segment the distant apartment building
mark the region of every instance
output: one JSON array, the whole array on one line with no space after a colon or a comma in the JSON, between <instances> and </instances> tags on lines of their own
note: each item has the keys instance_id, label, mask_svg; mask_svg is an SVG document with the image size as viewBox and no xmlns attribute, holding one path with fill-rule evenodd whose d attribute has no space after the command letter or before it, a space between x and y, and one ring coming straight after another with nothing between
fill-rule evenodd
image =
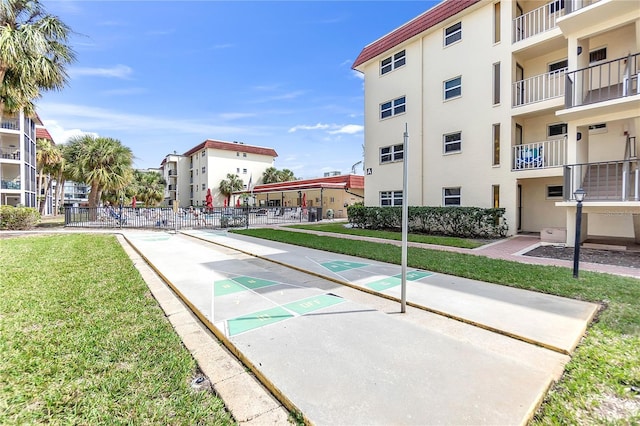
<instances>
[{"instance_id":1,"label":"distant apartment building","mask_svg":"<svg viewBox=\"0 0 640 426\"><path fill-rule=\"evenodd\" d=\"M640 184L637 134L640 127L640 8L637 1L615 0L494 1L484 0L447 0L363 48L352 67L365 75L365 205L401 205L403 196L403 158L407 157L409 176L408 201L410 205L504 207L510 233L558 231L566 244L573 245L576 211L575 191L580 188L586 190L582 235L591 238L633 238L640 243ZM405 126L408 134L407 153L403 146Z\"/></svg>"},{"instance_id":2,"label":"distant apartment building","mask_svg":"<svg viewBox=\"0 0 640 426\"><path fill-rule=\"evenodd\" d=\"M36 162L36 124L42 125L38 117L30 117L22 112L3 116L0 125L0 205L22 206L38 208Z\"/></svg>"},{"instance_id":3,"label":"distant apartment building","mask_svg":"<svg viewBox=\"0 0 640 426\"><path fill-rule=\"evenodd\" d=\"M228 174L237 175L242 181L246 190L249 186L261 183L263 173L268 168L274 166L275 159L278 155L274 149L250 145L239 142L231 142L211 140L206 140L183 154L176 153L167 155L161 164L160 170L167 184L165 194L165 204L171 206L179 199L179 206L201 206L206 205L207 190L211 191L214 206L223 206L225 197L220 191L220 181L227 179Z\"/></svg>"}]
</instances>

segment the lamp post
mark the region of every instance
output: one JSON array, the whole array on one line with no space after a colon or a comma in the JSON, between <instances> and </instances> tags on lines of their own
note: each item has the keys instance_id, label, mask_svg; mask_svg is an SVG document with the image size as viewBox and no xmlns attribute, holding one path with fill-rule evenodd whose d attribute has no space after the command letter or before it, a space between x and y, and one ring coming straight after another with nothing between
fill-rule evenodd
<instances>
[{"instance_id":1,"label":"lamp post","mask_svg":"<svg viewBox=\"0 0 640 426\"><path fill-rule=\"evenodd\" d=\"M573 277L578 279L579 267L579 258L580 250L581 230L582 208L582 203L587 193L581 187L574 192L574 196L577 203L576 214L576 224L575 235L574 248L573 271Z\"/></svg>"}]
</instances>

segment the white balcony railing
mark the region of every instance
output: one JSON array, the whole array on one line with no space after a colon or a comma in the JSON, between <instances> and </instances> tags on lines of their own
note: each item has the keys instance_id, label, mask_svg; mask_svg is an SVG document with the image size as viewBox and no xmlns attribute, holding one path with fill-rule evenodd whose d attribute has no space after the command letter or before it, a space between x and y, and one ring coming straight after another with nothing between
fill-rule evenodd
<instances>
[{"instance_id":1,"label":"white balcony railing","mask_svg":"<svg viewBox=\"0 0 640 426\"><path fill-rule=\"evenodd\" d=\"M543 101L550 99L562 97L565 95L565 73L566 69L562 69L531 77L524 80L517 81L513 83L512 92L512 106L517 107Z\"/></svg>"},{"instance_id":2,"label":"white balcony railing","mask_svg":"<svg viewBox=\"0 0 640 426\"><path fill-rule=\"evenodd\" d=\"M557 19L565 14L564 3L565 0L555 0L538 8L517 17L513 21L513 42L515 43L555 28Z\"/></svg>"},{"instance_id":3,"label":"white balcony railing","mask_svg":"<svg viewBox=\"0 0 640 426\"><path fill-rule=\"evenodd\" d=\"M589 6L594 3L596 3L601 0L567 0L566 3L566 13L568 14L581 9L585 7Z\"/></svg>"},{"instance_id":4,"label":"white balcony railing","mask_svg":"<svg viewBox=\"0 0 640 426\"><path fill-rule=\"evenodd\" d=\"M529 170L540 169L565 166L567 157L567 137L561 139L549 140L512 146L512 170Z\"/></svg>"}]
</instances>

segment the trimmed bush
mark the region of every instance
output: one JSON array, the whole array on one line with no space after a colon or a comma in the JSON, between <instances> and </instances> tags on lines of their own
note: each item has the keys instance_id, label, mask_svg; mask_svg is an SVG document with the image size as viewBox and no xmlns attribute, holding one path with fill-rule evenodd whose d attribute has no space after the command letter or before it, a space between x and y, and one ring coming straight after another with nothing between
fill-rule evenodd
<instances>
[{"instance_id":1,"label":"trimmed bush","mask_svg":"<svg viewBox=\"0 0 640 426\"><path fill-rule=\"evenodd\" d=\"M497 238L504 237L509 229L504 217L505 209L501 208L455 207L434 207L418 206L409 208L408 215L408 226L409 232L436 235L452 236L466 238ZM362 228L378 230L400 230L402 225L402 207L366 207L362 205L352 205L347 210L349 222L354 226Z\"/></svg>"},{"instance_id":2,"label":"trimmed bush","mask_svg":"<svg viewBox=\"0 0 640 426\"><path fill-rule=\"evenodd\" d=\"M25 207L16 207L4 205L5 206L0 206L0 230L28 230L33 228L40 222L41 218L40 214L35 208Z\"/></svg>"}]
</instances>

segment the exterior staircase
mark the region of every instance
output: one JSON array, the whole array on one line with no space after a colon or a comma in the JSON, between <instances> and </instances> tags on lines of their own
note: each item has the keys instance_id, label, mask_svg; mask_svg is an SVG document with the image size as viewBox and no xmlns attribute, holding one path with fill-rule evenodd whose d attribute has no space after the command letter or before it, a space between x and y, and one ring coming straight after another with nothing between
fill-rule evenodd
<instances>
[{"instance_id":1,"label":"exterior staircase","mask_svg":"<svg viewBox=\"0 0 640 426\"><path fill-rule=\"evenodd\" d=\"M584 172L582 187L586 192L586 199L591 201L604 200L626 201L631 200L637 200L638 194L638 169L640 166L638 162L636 142L636 137L628 137L623 161L595 163L588 164Z\"/></svg>"}]
</instances>

